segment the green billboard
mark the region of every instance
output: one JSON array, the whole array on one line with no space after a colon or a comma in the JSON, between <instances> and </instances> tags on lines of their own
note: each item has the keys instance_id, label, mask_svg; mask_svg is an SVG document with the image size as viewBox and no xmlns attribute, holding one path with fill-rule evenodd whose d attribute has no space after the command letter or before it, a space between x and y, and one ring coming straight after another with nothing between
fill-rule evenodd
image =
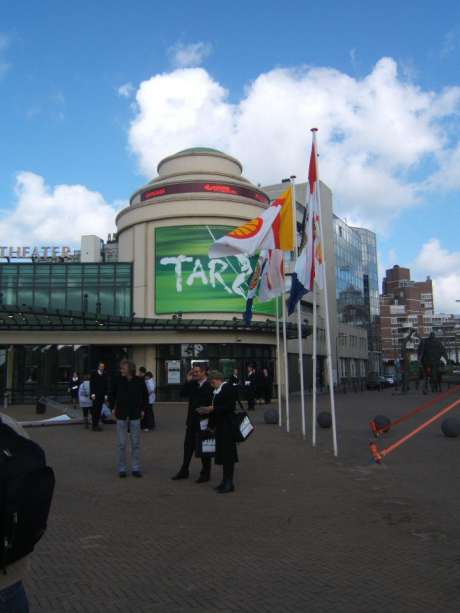
<instances>
[{"instance_id":1,"label":"green billboard","mask_svg":"<svg viewBox=\"0 0 460 613\"><path fill-rule=\"evenodd\" d=\"M254 269L257 258L244 255L212 259L208 257L208 249L214 241L229 232L234 227L218 225L191 225L183 226L162 227L155 230L155 309L157 314L205 312L244 313L249 279ZM255 300L254 312L273 315L275 311L275 302L261 303Z\"/></svg>"}]
</instances>

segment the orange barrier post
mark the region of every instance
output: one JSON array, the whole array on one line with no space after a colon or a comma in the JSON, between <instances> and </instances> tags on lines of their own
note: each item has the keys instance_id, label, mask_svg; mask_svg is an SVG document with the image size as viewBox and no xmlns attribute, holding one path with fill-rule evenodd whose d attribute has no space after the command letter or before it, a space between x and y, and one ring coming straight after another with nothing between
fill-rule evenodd
<instances>
[{"instance_id":1,"label":"orange barrier post","mask_svg":"<svg viewBox=\"0 0 460 613\"><path fill-rule=\"evenodd\" d=\"M455 392L460 390L460 385L457 385L452 388L445 391L437 395L419 407L400 417L393 421L389 425L382 428L378 427L374 420L371 420L369 424L373 435L377 438L383 433L385 433L393 427L430 408L439 402L444 398Z\"/></svg>"},{"instance_id":2,"label":"orange barrier post","mask_svg":"<svg viewBox=\"0 0 460 613\"><path fill-rule=\"evenodd\" d=\"M448 412L460 404L460 398L437 413L432 417L394 443L383 450L379 451L376 443L370 443L370 449L374 459L377 463L381 463L384 458L398 448L403 444L428 427Z\"/></svg>"},{"instance_id":3,"label":"orange barrier post","mask_svg":"<svg viewBox=\"0 0 460 613\"><path fill-rule=\"evenodd\" d=\"M379 451L377 444L374 442L370 442L369 445L371 453L375 462L379 464L380 464L383 458L382 457Z\"/></svg>"}]
</instances>

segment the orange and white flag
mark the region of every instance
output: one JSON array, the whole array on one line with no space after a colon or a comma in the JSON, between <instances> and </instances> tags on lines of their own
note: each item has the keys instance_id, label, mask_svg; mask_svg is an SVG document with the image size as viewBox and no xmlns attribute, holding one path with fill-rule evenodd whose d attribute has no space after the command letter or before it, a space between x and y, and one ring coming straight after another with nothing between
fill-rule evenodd
<instances>
[{"instance_id":1,"label":"orange and white flag","mask_svg":"<svg viewBox=\"0 0 460 613\"><path fill-rule=\"evenodd\" d=\"M209 258L215 258L243 254L252 255L262 250L279 249L285 251L293 251L295 242L292 188L291 187L278 198L258 217L247 222L216 241L209 249Z\"/></svg>"}]
</instances>

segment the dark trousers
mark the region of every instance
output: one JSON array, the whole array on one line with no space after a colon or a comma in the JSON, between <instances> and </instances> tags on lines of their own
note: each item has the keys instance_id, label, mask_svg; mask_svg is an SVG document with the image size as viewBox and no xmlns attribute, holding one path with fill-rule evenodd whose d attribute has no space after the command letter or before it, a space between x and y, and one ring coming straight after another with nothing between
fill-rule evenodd
<instances>
[{"instance_id":1,"label":"dark trousers","mask_svg":"<svg viewBox=\"0 0 460 613\"><path fill-rule=\"evenodd\" d=\"M248 392L247 395L248 410L254 410L255 408L255 393L253 392Z\"/></svg>"},{"instance_id":2,"label":"dark trousers","mask_svg":"<svg viewBox=\"0 0 460 613\"><path fill-rule=\"evenodd\" d=\"M182 468L183 471L188 471L191 460L195 451L196 441L196 433L191 427L187 427L186 430L184 442L184 454ZM211 459L202 457L201 459L202 465L201 475L209 475L211 471Z\"/></svg>"},{"instance_id":3,"label":"dark trousers","mask_svg":"<svg viewBox=\"0 0 460 613\"><path fill-rule=\"evenodd\" d=\"M233 482L234 470L234 462L225 462L223 465L223 479L224 481L228 480Z\"/></svg>"},{"instance_id":4,"label":"dark trousers","mask_svg":"<svg viewBox=\"0 0 460 613\"><path fill-rule=\"evenodd\" d=\"M141 422L141 428L151 430L155 429L156 423L155 425L154 404L149 404L144 411L144 417Z\"/></svg>"},{"instance_id":5,"label":"dark trousers","mask_svg":"<svg viewBox=\"0 0 460 613\"><path fill-rule=\"evenodd\" d=\"M97 427L99 424L101 416L102 407L104 402L104 398L97 398L93 401L93 405L91 410L92 424L93 427Z\"/></svg>"}]
</instances>

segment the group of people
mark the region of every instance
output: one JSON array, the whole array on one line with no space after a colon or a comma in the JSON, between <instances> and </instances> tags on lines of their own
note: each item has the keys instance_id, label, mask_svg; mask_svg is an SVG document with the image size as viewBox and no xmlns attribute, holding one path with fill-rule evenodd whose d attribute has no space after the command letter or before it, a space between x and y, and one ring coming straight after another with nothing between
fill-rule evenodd
<instances>
[{"instance_id":1,"label":"group of people","mask_svg":"<svg viewBox=\"0 0 460 613\"><path fill-rule=\"evenodd\" d=\"M234 491L234 465L238 460L237 447L234 435L232 417L236 409L238 394L235 383L226 380L221 372L214 370L208 373L205 365L201 364L193 367L188 373L184 384L181 390L181 396L188 398L188 406L182 464L179 470L171 479L176 480L189 479L189 467L194 454L201 458L201 471L196 483L201 484L210 481L211 475L211 458L203 453L200 444L203 432L213 432L215 439L215 452L214 461L216 465L221 465L223 470L221 483L215 488L218 494L226 494Z\"/></svg>"},{"instance_id":2,"label":"group of people","mask_svg":"<svg viewBox=\"0 0 460 613\"><path fill-rule=\"evenodd\" d=\"M249 365L245 378L240 378L238 371L234 371L232 376L227 381L221 372L214 370L209 373L206 364L197 364L187 373L186 380L181 389L181 396L187 398L188 402L182 464L178 472L172 477L175 481L189 478L189 466L194 455L201 459L201 472L196 482L200 484L210 481L213 454L215 464L221 465L223 470L221 483L216 487L217 493L228 493L234 491L234 465L238 461L237 446L235 441L233 416L238 404L242 407L241 399L246 399L248 410L254 410L257 399L262 397L268 403L271 399L272 382L268 369L264 368L259 373L254 365ZM141 430L148 431L155 429L155 417L154 410L156 386L153 374L142 367L137 370L133 361L123 360L120 365L120 375L109 382L104 362L99 363L98 368L90 375L85 375L81 381L78 373L74 372L69 383L69 390L75 403L80 403L86 427L91 423L92 431L101 431L100 422L111 419L116 422L118 449L118 473L120 478L127 478L127 447L130 440L131 454L131 472L134 477L141 477L140 442ZM214 454L204 453L202 449L203 437L209 434L215 442Z\"/></svg>"},{"instance_id":3,"label":"group of people","mask_svg":"<svg viewBox=\"0 0 460 613\"><path fill-rule=\"evenodd\" d=\"M229 381L241 391L241 395L247 400L248 406L248 410L254 410L256 403L260 400L267 404L271 402L273 391L273 379L268 368L257 369L255 364L250 364L247 369L246 377L241 378L238 370L235 369Z\"/></svg>"},{"instance_id":4,"label":"group of people","mask_svg":"<svg viewBox=\"0 0 460 613\"><path fill-rule=\"evenodd\" d=\"M113 407L117 383L117 379L110 383L104 362L100 362L97 368L91 375L87 374L82 377L75 371L70 380L68 390L75 408L78 404L82 410L85 427L89 428L91 419L92 431L101 431L101 422L110 422L113 415ZM154 406L156 399L156 383L152 373L141 366L136 376L145 383L143 415L140 427L145 431L155 430L155 421Z\"/></svg>"}]
</instances>

